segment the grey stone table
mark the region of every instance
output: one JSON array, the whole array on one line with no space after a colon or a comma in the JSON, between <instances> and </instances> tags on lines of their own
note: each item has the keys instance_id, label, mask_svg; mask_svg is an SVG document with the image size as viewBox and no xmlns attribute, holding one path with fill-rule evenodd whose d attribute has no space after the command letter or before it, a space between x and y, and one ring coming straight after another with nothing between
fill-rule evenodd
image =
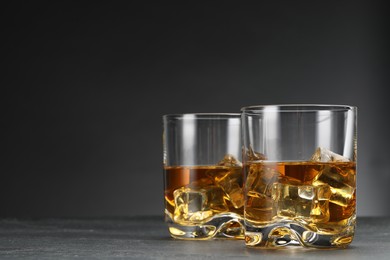
<instances>
[{"instance_id":1,"label":"grey stone table","mask_svg":"<svg viewBox=\"0 0 390 260\"><path fill-rule=\"evenodd\" d=\"M390 218L358 218L357 230L353 243L346 249L329 250L311 249L266 250L246 248L242 241L234 240L184 241L174 240L169 237L166 227L161 217L134 217L136 218L98 219L42 219L30 220L6 219L0 220L0 259L71 259L75 258L86 259L109 259L113 258L142 259L222 259L226 258L233 259L281 259L285 258L300 259L325 259L329 260L338 259L390 259Z\"/></svg>"}]
</instances>

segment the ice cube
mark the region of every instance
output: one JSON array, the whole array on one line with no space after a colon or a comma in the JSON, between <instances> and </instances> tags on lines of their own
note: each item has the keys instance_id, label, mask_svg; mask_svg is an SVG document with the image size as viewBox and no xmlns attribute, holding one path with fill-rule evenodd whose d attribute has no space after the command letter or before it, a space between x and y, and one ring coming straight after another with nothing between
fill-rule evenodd
<instances>
[{"instance_id":1,"label":"ice cube","mask_svg":"<svg viewBox=\"0 0 390 260\"><path fill-rule=\"evenodd\" d=\"M329 218L329 202L328 200L331 194L329 186L325 185L315 187L310 185L296 185L281 183L277 183L273 184L272 197L274 199L277 210L277 216L285 218L302 218L308 221L321 222L327 221Z\"/></svg>"},{"instance_id":2,"label":"ice cube","mask_svg":"<svg viewBox=\"0 0 390 260\"><path fill-rule=\"evenodd\" d=\"M323 186L319 186L315 187L316 191L315 197L313 198L313 202L311 211L310 215L314 223L326 222L328 221L330 216L329 205L329 200L331 196L331 190L329 186L327 185L321 185Z\"/></svg>"},{"instance_id":3,"label":"ice cube","mask_svg":"<svg viewBox=\"0 0 390 260\"><path fill-rule=\"evenodd\" d=\"M242 167L242 163L238 160L232 155L230 154L226 154L222 160L217 164L218 166L235 167Z\"/></svg>"},{"instance_id":4,"label":"ice cube","mask_svg":"<svg viewBox=\"0 0 390 260\"><path fill-rule=\"evenodd\" d=\"M244 197L242 185L243 181L242 180L242 175L241 168L230 168L227 172L219 172L218 174L214 174L214 181L216 185L222 189L225 193L227 197L235 208L241 208L244 204Z\"/></svg>"},{"instance_id":5,"label":"ice cube","mask_svg":"<svg viewBox=\"0 0 390 260\"><path fill-rule=\"evenodd\" d=\"M331 165L326 165L318 175L314 178L313 183L314 186L318 186L326 184L330 186L332 194L329 200L331 202L341 206L348 206L351 200L353 199L353 195L355 191L355 176L354 172L350 171L344 171L339 167Z\"/></svg>"},{"instance_id":6,"label":"ice cube","mask_svg":"<svg viewBox=\"0 0 390 260\"><path fill-rule=\"evenodd\" d=\"M201 221L208 218L212 215L212 210L206 210L207 195L204 189L198 190L193 190L189 188L182 187L182 188L174 190L174 196L175 206L174 217L174 221L178 223L183 223L185 224L193 222Z\"/></svg>"},{"instance_id":7,"label":"ice cube","mask_svg":"<svg viewBox=\"0 0 390 260\"><path fill-rule=\"evenodd\" d=\"M190 224L203 222L212 216L214 212L222 212L228 210L227 206L224 200L224 192L219 188L214 186L210 186L205 188L199 189L192 189L187 187L183 187L174 191L175 210L174 213L174 221L181 224Z\"/></svg>"},{"instance_id":8,"label":"ice cube","mask_svg":"<svg viewBox=\"0 0 390 260\"><path fill-rule=\"evenodd\" d=\"M298 186L298 196L301 198L308 200L312 200L314 197L315 196L313 186L310 186L304 185L302 186Z\"/></svg>"},{"instance_id":9,"label":"ice cube","mask_svg":"<svg viewBox=\"0 0 390 260\"><path fill-rule=\"evenodd\" d=\"M255 222L264 222L271 221L274 216L275 218L276 214L276 210L274 206L274 200L271 198L264 196L260 195L257 193L250 193L249 191L247 198L247 202L245 211L245 215L250 221Z\"/></svg>"},{"instance_id":10,"label":"ice cube","mask_svg":"<svg viewBox=\"0 0 390 260\"><path fill-rule=\"evenodd\" d=\"M312 154L311 161L324 162L346 162L350 161L349 159L341 155L335 153L322 147L318 147L313 155Z\"/></svg>"},{"instance_id":11,"label":"ice cube","mask_svg":"<svg viewBox=\"0 0 390 260\"><path fill-rule=\"evenodd\" d=\"M225 212L229 210L229 209L226 203L226 195L222 188L217 186L209 186L204 188L205 191L207 196L207 202L205 206L206 209L211 209L214 213Z\"/></svg>"},{"instance_id":12,"label":"ice cube","mask_svg":"<svg viewBox=\"0 0 390 260\"><path fill-rule=\"evenodd\" d=\"M310 217L311 204L311 200L304 199L300 198L298 193L299 191L299 186L295 185L291 185L282 183L274 183L272 193L272 197L277 203L277 212L278 216L285 217L295 217L299 216L306 217Z\"/></svg>"},{"instance_id":13,"label":"ice cube","mask_svg":"<svg viewBox=\"0 0 390 260\"><path fill-rule=\"evenodd\" d=\"M256 161L265 160L267 159L265 155L261 153L257 152L256 152L251 148L253 147L249 147L249 148L245 153L248 161Z\"/></svg>"},{"instance_id":14,"label":"ice cube","mask_svg":"<svg viewBox=\"0 0 390 260\"><path fill-rule=\"evenodd\" d=\"M341 206L333 203L329 203L329 208L331 213L330 217L330 221L332 221L336 222L344 220L344 221L351 217L351 216L355 214L356 210L356 190L355 192L352 199L348 205L349 206Z\"/></svg>"},{"instance_id":15,"label":"ice cube","mask_svg":"<svg viewBox=\"0 0 390 260\"><path fill-rule=\"evenodd\" d=\"M256 193L260 196L264 196L271 197L272 191L272 185L279 180L278 179L281 174L274 169L265 166L261 164L251 164L248 171L248 175L246 181L246 188L247 192Z\"/></svg>"},{"instance_id":16,"label":"ice cube","mask_svg":"<svg viewBox=\"0 0 390 260\"><path fill-rule=\"evenodd\" d=\"M280 183L294 185L300 185L305 184L302 181L296 178L289 176L280 175L278 178L278 182Z\"/></svg>"}]
</instances>

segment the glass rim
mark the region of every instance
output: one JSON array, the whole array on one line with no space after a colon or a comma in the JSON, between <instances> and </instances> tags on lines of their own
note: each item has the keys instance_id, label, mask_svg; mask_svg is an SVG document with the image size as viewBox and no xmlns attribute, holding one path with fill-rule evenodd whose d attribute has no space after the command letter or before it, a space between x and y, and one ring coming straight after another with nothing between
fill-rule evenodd
<instances>
[{"instance_id":1,"label":"glass rim","mask_svg":"<svg viewBox=\"0 0 390 260\"><path fill-rule=\"evenodd\" d=\"M238 119L242 118L240 113L184 113L182 114L168 114L162 115L163 119L217 119L215 120L222 119L232 119L236 118Z\"/></svg>"},{"instance_id":2,"label":"glass rim","mask_svg":"<svg viewBox=\"0 0 390 260\"><path fill-rule=\"evenodd\" d=\"M242 107L241 109L242 113L252 113L273 112L310 112L324 111L341 112L358 110L356 106L347 105L333 104L275 104L273 105L257 105Z\"/></svg>"}]
</instances>

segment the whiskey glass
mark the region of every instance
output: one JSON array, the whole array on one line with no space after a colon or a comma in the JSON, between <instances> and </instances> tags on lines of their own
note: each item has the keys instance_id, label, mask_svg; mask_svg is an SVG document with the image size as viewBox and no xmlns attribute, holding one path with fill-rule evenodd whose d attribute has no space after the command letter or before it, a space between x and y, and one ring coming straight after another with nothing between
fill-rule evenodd
<instances>
[{"instance_id":1,"label":"whiskey glass","mask_svg":"<svg viewBox=\"0 0 390 260\"><path fill-rule=\"evenodd\" d=\"M172 114L163 116L163 160L165 203L165 218L171 237L179 239L185 239L204 240L214 238L243 238L243 207L244 203L241 155L242 150L240 114L205 113L203 114Z\"/></svg>"},{"instance_id":2,"label":"whiskey glass","mask_svg":"<svg viewBox=\"0 0 390 260\"><path fill-rule=\"evenodd\" d=\"M357 107L345 105L293 104L289 105L273 105L242 107L243 155L245 205L244 207L245 229L245 242L248 247L275 248L298 246L323 248L346 247L352 242L355 230L356 214L357 113Z\"/></svg>"}]
</instances>

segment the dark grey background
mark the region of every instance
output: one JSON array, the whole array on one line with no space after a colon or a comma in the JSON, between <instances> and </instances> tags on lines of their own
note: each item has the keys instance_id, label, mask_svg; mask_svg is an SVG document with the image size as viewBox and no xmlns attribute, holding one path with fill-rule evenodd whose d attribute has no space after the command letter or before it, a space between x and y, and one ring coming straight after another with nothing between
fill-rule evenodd
<instances>
[{"instance_id":1,"label":"dark grey background","mask_svg":"<svg viewBox=\"0 0 390 260\"><path fill-rule=\"evenodd\" d=\"M388 10L383 1L271 1L257 5L203 4L170 5L166 4L134 5L130 2L124 3L89 4L68 1L47 3L19 2L2 4L2 59L3 69L1 78L2 130L2 161L0 189L0 217L123 216L163 213L162 140L161 115L171 113L202 112L238 112L241 107L248 105L282 103L322 103L355 105L359 107L358 215L390 215L389 191L390 173L384 162L390 158L388 134L390 130L386 88L389 84L389 43Z\"/></svg>"}]
</instances>

